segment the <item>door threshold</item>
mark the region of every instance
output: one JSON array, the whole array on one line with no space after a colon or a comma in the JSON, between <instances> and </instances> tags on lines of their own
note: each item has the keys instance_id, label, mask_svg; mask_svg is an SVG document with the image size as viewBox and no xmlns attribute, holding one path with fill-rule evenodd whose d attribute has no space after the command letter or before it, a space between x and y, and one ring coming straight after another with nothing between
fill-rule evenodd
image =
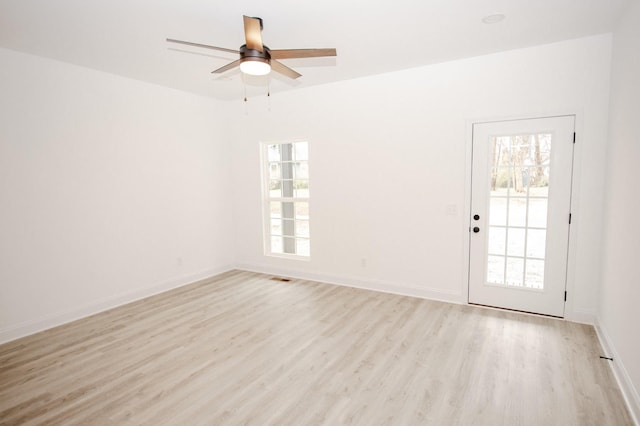
<instances>
[{"instance_id":1,"label":"door threshold","mask_svg":"<svg viewBox=\"0 0 640 426\"><path fill-rule=\"evenodd\" d=\"M485 305L476 303L468 302L468 305L473 306L494 310L524 314L534 316L546 318L557 319L564 320L564 317L551 315L519 310L507 308L493 306L489 305Z\"/></svg>"}]
</instances>

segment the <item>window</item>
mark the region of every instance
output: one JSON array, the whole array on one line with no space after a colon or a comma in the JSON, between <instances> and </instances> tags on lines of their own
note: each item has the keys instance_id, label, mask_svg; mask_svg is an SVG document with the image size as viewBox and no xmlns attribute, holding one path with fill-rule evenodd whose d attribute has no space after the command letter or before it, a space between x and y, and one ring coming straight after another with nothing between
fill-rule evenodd
<instances>
[{"instance_id":1,"label":"window","mask_svg":"<svg viewBox=\"0 0 640 426\"><path fill-rule=\"evenodd\" d=\"M309 185L308 142L266 143L262 145L264 204L265 252L268 255L292 256L306 258L310 257L309 204Z\"/></svg>"}]
</instances>

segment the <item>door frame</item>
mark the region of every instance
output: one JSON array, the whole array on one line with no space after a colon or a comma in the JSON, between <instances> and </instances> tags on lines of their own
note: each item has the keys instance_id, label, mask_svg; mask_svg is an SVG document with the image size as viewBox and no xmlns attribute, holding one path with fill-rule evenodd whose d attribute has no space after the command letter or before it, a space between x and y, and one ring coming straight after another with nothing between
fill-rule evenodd
<instances>
[{"instance_id":1,"label":"door frame","mask_svg":"<svg viewBox=\"0 0 640 426\"><path fill-rule=\"evenodd\" d=\"M580 183L582 150L581 135L584 127L583 116L580 108L537 113L469 118L465 120L465 158L464 197L462 217L463 234L462 251L462 262L463 270L461 288L461 303L471 306L479 306L469 304L470 241L469 234L471 226L470 220L471 212L472 147L473 143L473 124L509 121L535 119L562 116L575 116L576 143L574 147L571 193L571 204L572 221L569 233L569 242L568 247L566 281L567 300L565 304L564 319L579 322L591 323L593 319L591 315L576 312L574 303L575 279L575 272L579 217L579 203L575 203L574 195L580 193ZM502 309L500 308L487 308L492 309Z\"/></svg>"}]
</instances>

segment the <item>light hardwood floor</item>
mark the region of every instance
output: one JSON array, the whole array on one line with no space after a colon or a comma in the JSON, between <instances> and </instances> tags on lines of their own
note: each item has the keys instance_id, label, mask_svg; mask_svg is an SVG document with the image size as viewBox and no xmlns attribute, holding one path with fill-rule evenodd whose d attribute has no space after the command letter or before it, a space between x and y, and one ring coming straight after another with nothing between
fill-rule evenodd
<instances>
[{"instance_id":1,"label":"light hardwood floor","mask_svg":"<svg viewBox=\"0 0 640 426\"><path fill-rule=\"evenodd\" d=\"M166 425L218 424L331 425L626 425L633 424L607 363L603 360L593 327L558 320L411 298L299 280L277 282L262 274L234 271L0 346L0 424L135 424Z\"/></svg>"}]
</instances>

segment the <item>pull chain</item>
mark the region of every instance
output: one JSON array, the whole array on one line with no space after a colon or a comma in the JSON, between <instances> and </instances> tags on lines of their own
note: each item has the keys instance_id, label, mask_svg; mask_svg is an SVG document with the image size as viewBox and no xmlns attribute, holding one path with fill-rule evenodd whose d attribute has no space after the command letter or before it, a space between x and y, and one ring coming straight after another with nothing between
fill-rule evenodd
<instances>
[{"instance_id":1,"label":"pull chain","mask_svg":"<svg viewBox=\"0 0 640 426\"><path fill-rule=\"evenodd\" d=\"M245 115L248 115L247 95L247 91L246 84L243 77L244 98L244 103Z\"/></svg>"},{"instance_id":2,"label":"pull chain","mask_svg":"<svg viewBox=\"0 0 640 426\"><path fill-rule=\"evenodd\" d=\"M267 94L268 102L268 112L271 112L271 106L270 89L270 79L269 77L268 86L268 90Z\"/></svg>"}]
</instances>

